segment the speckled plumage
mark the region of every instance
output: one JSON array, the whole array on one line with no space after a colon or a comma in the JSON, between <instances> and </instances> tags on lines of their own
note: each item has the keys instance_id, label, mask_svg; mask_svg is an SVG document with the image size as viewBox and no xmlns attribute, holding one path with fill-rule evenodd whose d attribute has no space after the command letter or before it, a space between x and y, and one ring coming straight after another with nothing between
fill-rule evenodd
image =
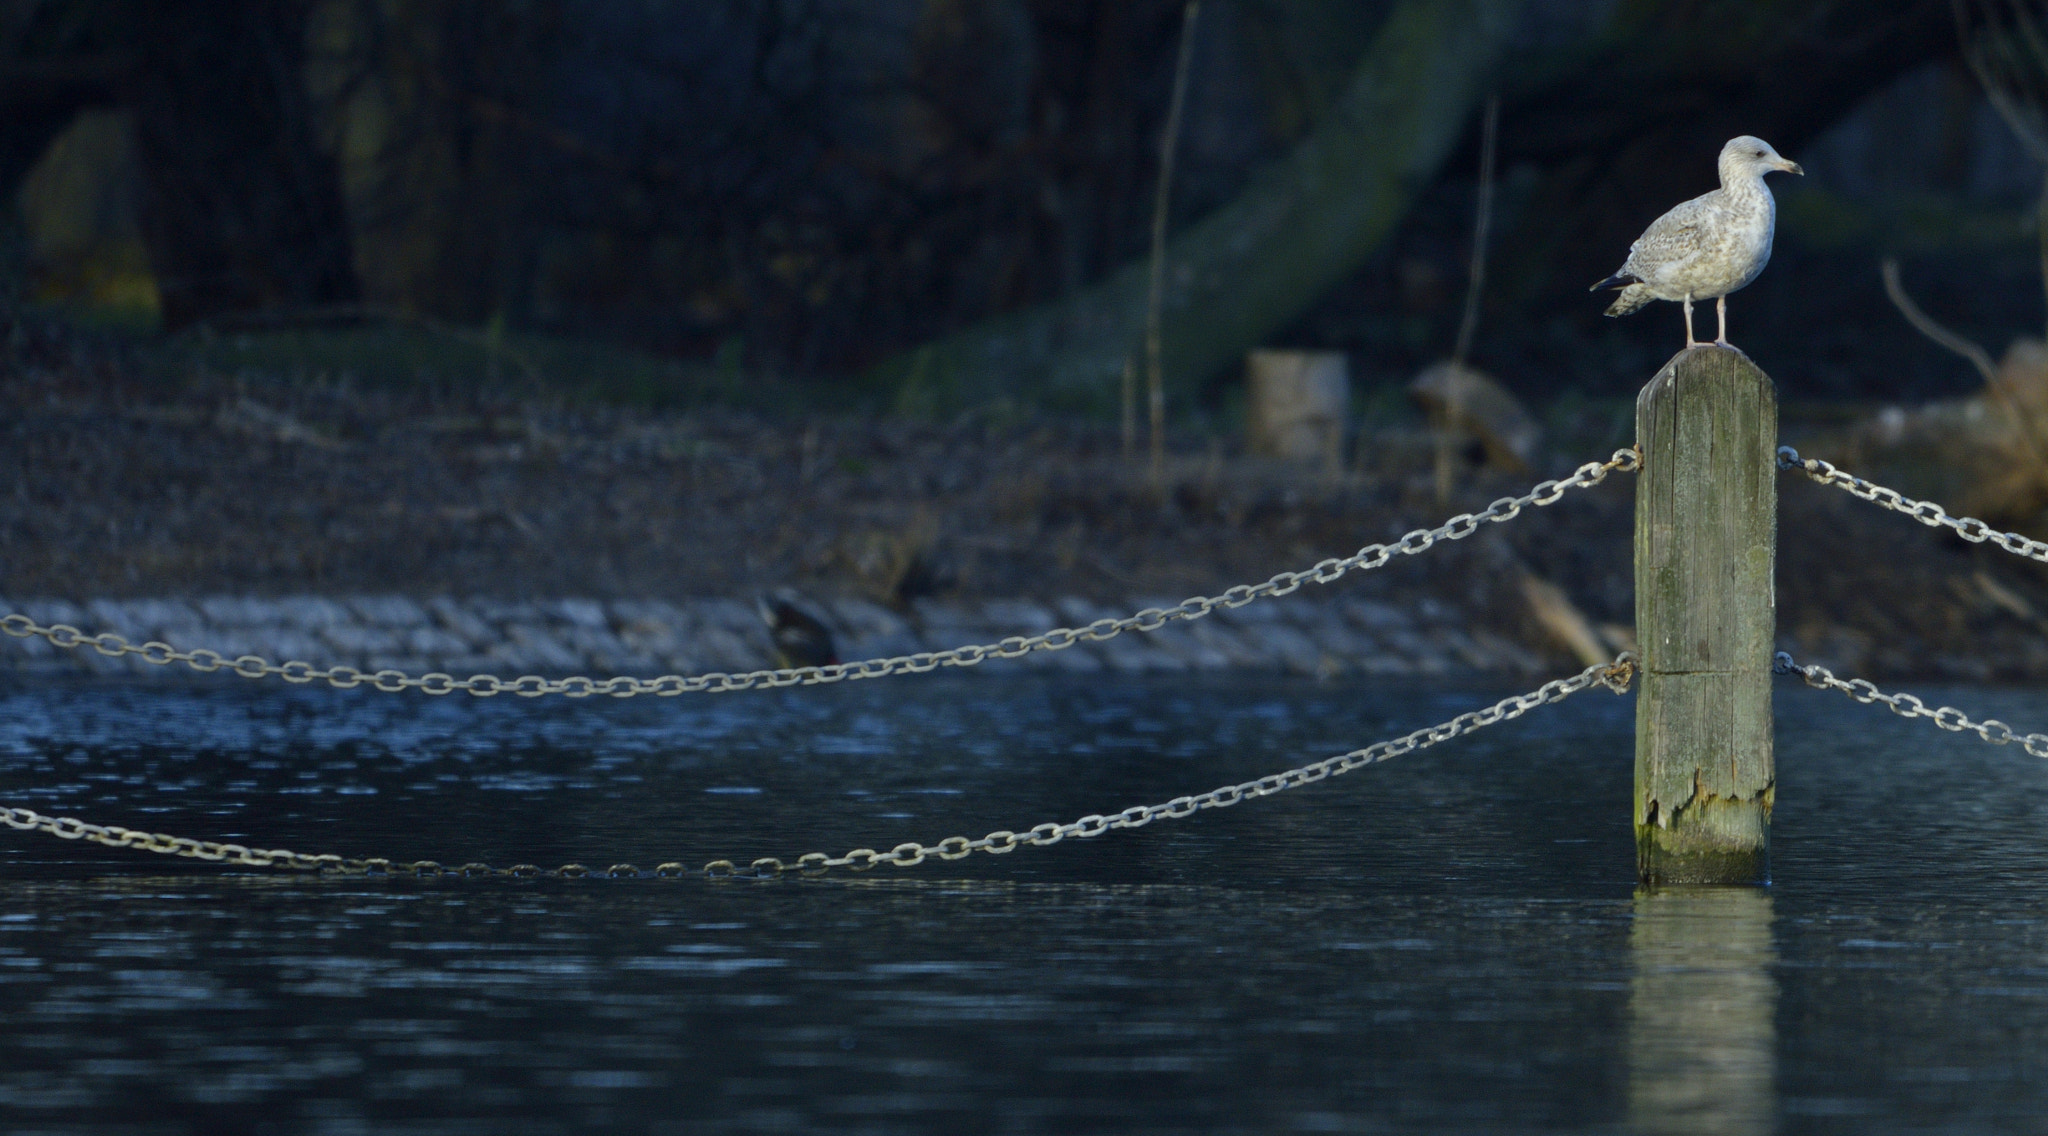
<instances>
[{"instance_id":1,"label":"speckled plumage","mask_svg":"<svg viewBox=\"0 0 2048 1136\"><path fill-rule=\"evenodd\" d=\"M1626 315L1657 299L1676 301L1684 306L1688 347L1695 346L1690 309L1695 300L1716 299L1719 318L1718 344L1726 345L1725 297L1753 281L1769 261L1775 225L1775 202L1762 178L1773 169L1803 174L1803 170L1759 139L1743 135L1725 143L1718 160L1721 188L1676 206L1654 222L1632 246L1621 270L1592 288L1619 288L1620 294L1605 313L1610 316Z\"/></svg>"}]
</instances>

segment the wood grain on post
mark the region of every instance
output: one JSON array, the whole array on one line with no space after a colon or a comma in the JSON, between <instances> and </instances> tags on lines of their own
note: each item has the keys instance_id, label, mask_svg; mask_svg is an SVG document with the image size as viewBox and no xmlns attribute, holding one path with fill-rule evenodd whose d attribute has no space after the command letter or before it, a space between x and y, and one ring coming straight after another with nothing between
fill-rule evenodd
<instances>
[{"instance_id":1,"label":"wood grain on post","mask_svg":"<svg viewBox=\"0 0 2048 1136\"><path fill-rule=\"evenodd\" d=\"M1737 350L1703 346L1678 354L1642 391L1637 402L1637 435L1644 457L1637 492L1635 551L1637 632L1643 658L1637 718L1634 800L1639 876L1649 883L1735 883L1761 881L1768 876L1768 829L1775 789L1770 669L1775 629L1776 398L1772 380Z\"/></svg>"}]
</instances>

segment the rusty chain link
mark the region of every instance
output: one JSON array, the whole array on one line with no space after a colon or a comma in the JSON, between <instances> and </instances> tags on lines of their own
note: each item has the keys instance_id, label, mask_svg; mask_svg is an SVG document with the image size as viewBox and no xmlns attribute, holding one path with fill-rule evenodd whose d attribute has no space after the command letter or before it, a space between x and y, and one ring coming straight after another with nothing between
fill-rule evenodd
<instances>
[{"instance_id":1,"label":"rusty chain link","mask_svg":"<svg viewBox=\"0 0 2048 1136\"><path fill-rule=\"evenodd\" d=\"M1525 507L1553 505L1569 489L1597 486L1611 471L1634 472L1641 462L1637 450L1618 449L1608 461L1586 463L1565 479L1543 481L1519 497L1498 499L1481 512L1461 514L1432 529L1411 531L1392 543L1367 545L1348 558L1325 560L1306 570L1280 573L1257 585L1237 585L1218 595L1190 598L1171 608L1149 608L1122 619L1103 618L1080 628L1064 627L1027 637L1014 635L994 643L819 666L645 679L622 675L598 680L580 675L556 680L530 674L509 681L486 673L463 679L439 672L416 676L392 668L368 673L347 665L322 668L298 660L277 664L253 653L231 659L208 649L182 651L158 640L136 646L114 632L91 635L66 624L45 627L22 613L0 617L0 631L18 638L39 637L64 650L89 647L108 657L134 656L158 666L179 662L205 674L225 670L252 680L275 676L293 684L323 681L341 690L366 685L387 693L415 689L434 696L463 691L482 698L508 692L527 698L558 694L574 698L604 695L620 698L649 694L661 697L819 684L927 672L943 666L969 667L991 658L1015 658L1040 650L1058 651L1084 641L1107 641L1127 631L1151 632L1171 622L1199 620L1219 608L1236 608L1265 597L1289 594L1307 582L1330 583L1351 571L1382 568L1396 556L1417 555L1438 543L1465 539L1484 525L1514 519Z\"/></svg>"},{"instance_id":2,"label":"rusty chain link","mask_svg":"<svg viewBox=\"0 0 2048 1136\"><path fill-rule=\"evenodd\" d=\"M1977 722L1953 707L1944 706L1930 710L1922 700L1912 694L1886 694L1869 681L1861 679L1842 680L1821 665L1799 665L1789 653L1779 651L1774 657L1773 671L1778 674L1799 674L1810 687L1839 691L1864 704L1882 704L1894 713L1907 718L1927 718L1941 729L1953 732L1974 732L1984 741L1996 745L2018 742L2032 756L2048 759L2048 734L2036 733L2021 735L2003 722L1993 719Z\"/></svg>"},{"instance_id":3,"label":"rusty chain link","mask_svg":"<svg viewBox=\"0 0 2048 1136\"><path fill-rule=\"evenodd\" d=\"M1856 497L1910 517L1930 527L1946 527L1971 543L1991 543L2013 554L2048 564L2048 544L2019 534L1997 530L1984 521L1970 517L1954 517L1938 504L1907 497L1894 490L1879 486L1838 469L1830 463L1817 459L1803 459L1791 446L1780 446L1776 452L1780 470L1798 470L1814 481L1842 489Z\"/></svg>"},{"instance_id":4,"label":"rusty chain link","mask_svg":"<svg viewBox=\"0 0 2048 1136\"><path fill-rule=\"evenodd\" d=\"M1069 824L1041 824L1026 832L996 831L976 841L956 835L929 846L905 842L886 852L859 848L838 859L812 852L787 865L777 858L758 859L742 870L726 859L711 862L701 870L708 879L773 878L789 871L816 875L836 866L865 870L885 863L908 868L930 857L954 861L977 851L1003 855L1025 845L1051 845L1069 837L1094 838L1114 829L1141 827L1159 819L1175 819L1287 790L1422 749L1522 714L1597 684L1624 693L1636 672L1635 656L1625 653L1611 663L1595 664L1576 675L1411 733L1281 773L1152 806L1136 806L1111 815L1089 815ZM378 858L357 859L196 840L45 815L26 808L0 807L0 824L116 847L258 867L279 867L352 875L555 877L579 878L599 874L615 878L678 877L689 873L680 862L662 863L649 874L630 864L616 864L600 872L576 863L549 870L526 863L502 869L478 862L449 867L434 861L399 862Z\"/></svg>"}]
</instances>

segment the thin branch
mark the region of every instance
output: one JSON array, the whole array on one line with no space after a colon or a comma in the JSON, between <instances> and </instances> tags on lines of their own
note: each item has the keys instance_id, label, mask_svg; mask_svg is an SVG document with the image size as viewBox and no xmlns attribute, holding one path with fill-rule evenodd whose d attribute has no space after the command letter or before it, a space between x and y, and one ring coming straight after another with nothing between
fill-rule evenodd
<instances>
[{"instance_id":1,"label":"thin branch","mask_svg":"<svg viewBox=\"0 0 2048 1136\"><path fill-rule=\"evenodd\" d=\"M1472 252L1465 306L1453 354L1453 362L1461 368L1467 359L1476 330L1481 295L1485 278L1487 238L1490 226L1493 203L1497 134L1500 100L1497 94L1489 97L1484 113L1481 147L1481 160Z\"/></svg>"},{"instance_id":2,"label":"thin branch","mask_svg":"<svg viewBox=\"0 0 2048 1136\"><path fill-rule=\"evenodd\" d=\"M1154 202L1151 267L1146 322L1146 344L1152 477L1155 485L1164 485L1164 409L1162 316L1168 211L1176 150L1192 53L1195 25L1199 12L1199 0L1188 0L1183 12L1183 25L1167 119L1162 133L1160 172Z\"/></svg>"},{"instance_id":3,"label":"thin branch","mask_svg":"<svg viewBox=\"0 0 2048 1136\"><path fill-rule=\"evenodd\" d=\"M1980 373L1987 385L1997 386L1996 370L1985 348L1943 327L1926 314L1902 289L1897 259L1888 257L1881 263L1881 271L1887 295L1912 326L1931 340L1969 361Z\"/></svg>"},{"instance_id":4,"label":"thin branch","mask_svg":"<svg viewBox=\"0 0 2048 1136\"><path fill-rule=\"evenodd\" d=\"M2014 396L1999 380L1996 370L1987 352L1978 344L1943 327L1923 312L1902 288L1897 259L1888 257L1882 262L1881 271L1887 295L1914 328L1935 342L1968 360L1979 372L1987 386L2012 418L2038 465L2048 466L2048 454L2044 454L2039 439L2039 431L2031 413L2023 410Z\"/></svg>"},{"instance_id":5,"label":"thin branch","mask_svg":"<svg viewBox=\"0 0 2048 1136\"><path fill-rule=\"evenodd\" d=\"M2048 167L2044 167L2043 185L2036 210L2037 243L2044 301L2048 301Z\"/></svg>"},{"instance_id":6,"label":"thin branch","mask_svg":"<svg viewBox=\"0 0 2048 1136\"><path fill-rule=\"evenodd\" d=\"M1965 61L1978 79L1993 106L2035 160L2048 165L2048 135L2044 130L2040 75L2048 60L2048 46L2020 3L2011 4L2012 27L2000 15L2007 8L1996 0L1951 0ZM2021 56L2023 52L2035 56L2032 67Z\"/></svg>"},{"instance_id":7,"label":"thin branch","mask_svg":"<svg viewBox=\"0 0 2048 1136\"><path fill-rule=\"evenodd\" d=\"M1125 460L1131 459L1135 453L1137 431L1136 420L1136 366L1134 358L1127 357L1124 362L1121 378L1121 411L1122 449Z\"/></svg>"},{"instance_id":8,"label":"thin branch","mask_svg":"<svg viewBox=\"0 0 2048 1136\"><path fill-rule=\"evenodd\" d=\"M1952 0L1952 7L1965 60L1991 102L2028 153L2044 168L2044 181L2036 216L2044 298L2048 298L2048 37L2030 11L2027 0L2013 0L2006 6L1995 0L1978 0L1974 6L1978 20L1972 20L1972 0ZM2010 27L2001 17L2001 12L2010 12Z\"/></svg>"}]
</instances>

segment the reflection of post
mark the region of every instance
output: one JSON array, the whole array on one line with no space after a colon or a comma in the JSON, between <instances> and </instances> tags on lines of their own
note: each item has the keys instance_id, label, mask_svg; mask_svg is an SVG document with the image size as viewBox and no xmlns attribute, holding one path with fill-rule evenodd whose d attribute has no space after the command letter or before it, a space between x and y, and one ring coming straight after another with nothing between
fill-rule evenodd
<instances>
[{"instance_id":1,"label":"reflection of post","mask_svg":"<svg viewBox=\"0 0 2048 1136\"><path fill-rule=\"evenodd\" d=\"M1634 972L1628 1004L1629 1126L1639 1133L1745 1136L1773 1131L1775 1107L1774 1075L1776 985L1770 969L1775 959L1771 941L1772 900L1763 890L1728 887L1675 887L1637 892L1630 946Z\"/></svg>"}]
</instances>

